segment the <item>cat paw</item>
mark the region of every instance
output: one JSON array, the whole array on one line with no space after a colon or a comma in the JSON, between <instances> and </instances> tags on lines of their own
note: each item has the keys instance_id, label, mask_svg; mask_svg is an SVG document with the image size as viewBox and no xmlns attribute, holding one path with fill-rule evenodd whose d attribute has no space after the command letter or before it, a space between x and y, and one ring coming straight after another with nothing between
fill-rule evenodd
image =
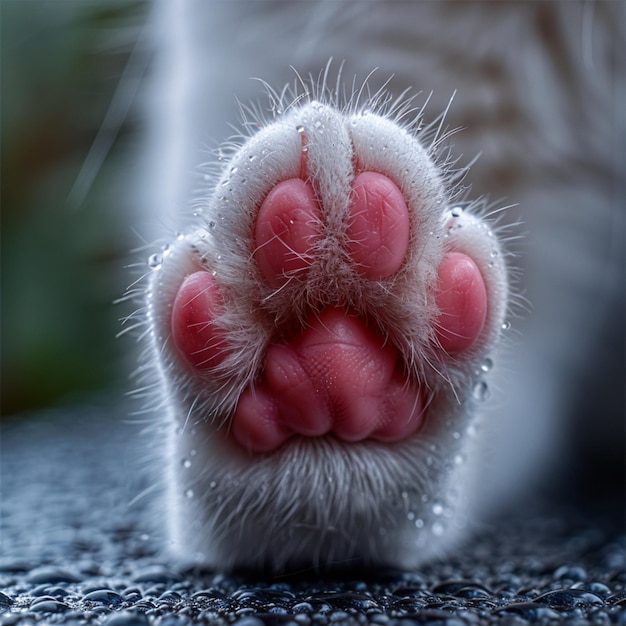
<instances>
[{"instance_id":1,"label":"cat paw","mask_svg":"<svg viewBox=\"0 0 626 626\"><path fill-rule=\"evenodd\" d=\"M464 519L463 480L468 480L471 449L467 434L501 329L507 305L507 276L500 246L491 226L473 210L451 205L440 171L415 136L383 116L345 111L313 101L272 122L243 144L233 155L206 206L199 213L199 225L166 248L152 276L148 296L149 325L173 429L169 441L170 518L174 542L188 554L222 567L268 567L275 569L349 562L412 567L455 540Z\"/></svg>"}]
</instances>

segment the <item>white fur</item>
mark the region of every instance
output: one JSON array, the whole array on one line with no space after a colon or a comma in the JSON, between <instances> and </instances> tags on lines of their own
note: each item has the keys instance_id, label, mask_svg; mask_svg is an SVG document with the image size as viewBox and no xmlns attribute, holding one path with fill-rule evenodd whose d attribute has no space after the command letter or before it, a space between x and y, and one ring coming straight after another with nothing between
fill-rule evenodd
<instances>
[{"instance_id":1,"label":"white fur","mask_svg":"<svg viewBox=\"0 0 626 626\"><path fill-rule=\"evenodd\" d=\"M614 162L605 147L616 140L600 123L612 109L602 88L600 53L603 37L590 40L587 60L599 66L583 73L583 91L601 114L589 115L583 98L562 99L549 57L534 31L543 3L532 3L485 15L484 3L371 2L367 3L306 2L209 3L160 2L154 18L162 60L149 106L156 109L145 201L173 231L181 231L150 278L147 313L153 335L148 377L160 390L168 441L168 500L164 507L175 552L224 568L262 566L278 569L359 561L410 567L445 551L464 535L478 508L515 490L555 451L573 383L601 324L603 311L619 272L619 264L604 245L603 229L614 214L614 200L586 169L564 186L578 158L610 174ZM276 321L326 293L328 271L341 278L329 301L351 305L375 318L414 369L436 392L426 429L410 440L392 445L293 440L275 455L247 456L220 430L242 389L257 375ZM329 249L337 251L349 180L352 148L367 167L384 171L401 187L411 209L411 240L408 266L392 280L368 284L336 260L342 255L319 253L307 280L273 292L262 280L250 254L253 207L277 181L298 175L302 145L298 126L305 126L315 184L339 215L327 217L338 240ZM247 140L219 151L215 191L205 191L191 173L206 157L206 145L234 121L233 92L245 101L259 90L247 78L258 75L279 89L290 74L289 65L318 73L331 55L346 60L343 77L356 70L362 78L379 65L381 77L396 74L389 86L397 95L409 85L435 93L428 106L442 111L454 90L459 92L447 118L467 112L489 127L483 136L471 126L452 138L458 152L485 153L470 175L482 192L503 193L521 203L534 239L524 275L536 312L525 325L525 338L503 354L497 339L507 314L507 271L498 233L485 218L484 203L473 203L453 222L446 211L466 194L440 145L447 131L438 118L420 134L424 111L413 124L400 121L411 109L388 101L383 93L346 79L333 95L305 80L312 97L271 96L269 113L248 116ZM433 282L437 264L450 243L476 260L486 280L490 304L487 326L475 349L456 361L443 362L432 348ZM168 337L169 306L184 276L201 267L215 273L228 307L216 323L226 329L236 350L223 364L223 377L194 374L180 365ZM582 20L578 8L551 4L569 38ZM508 186L490 174L510 164L515 176ZM476 392L486 376L492 398L478 402ZM195 219L183 211L200 186ZM589 135L565 121L585 118ZM480 75L487 62L504 74ZM511 108L516 115L501 128L498 122ZM491 465L482 464L487 448L492 448ZM500 430L495 440L486 434L494 428Z\"/></svg>"}]
</instances>

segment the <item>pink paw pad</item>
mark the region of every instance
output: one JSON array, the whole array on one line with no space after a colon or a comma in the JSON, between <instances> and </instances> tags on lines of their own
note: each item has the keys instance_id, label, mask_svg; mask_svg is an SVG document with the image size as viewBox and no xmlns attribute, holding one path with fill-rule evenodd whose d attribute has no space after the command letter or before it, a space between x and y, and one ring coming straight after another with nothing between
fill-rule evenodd
<instances>
[{"instance_id":1,"label":"pink paw pad","mask_svg":"<svg viewBox=\"0 0 626 626\"><path fill-rule=\"evenodd\" d=\"M366 170L355 177L352 187L352 200L350 208L351 219L347 232L349 240L348 248L352 259L356 262L359 273L370 280L382 279L390 276L400 268L406 256L409 240L409 212L402 193L393 181L383 174Z\"/></svg>"},{"instance_id":2,"label":"pink paw pad","mask_svg":"<svg viewBox=\"0 0 626 626\"><path fill-rule=\"evenodd\" d=\"M255 259L263 276L272 287L279 287L292 277L297 275L309 266L312 260L311 253L312 248L320 236L320 208L311 184L299 179L289 179L280 183L273 188L262 203L257 218L255 232Z\"/></svg>"},{"instance_id":3,"label":"pink paw pad","mask_svg":"<svg viewBox=\"0 0 626 626\"><path fill-rule=\"evenodd\" d=\"M214 326L214 319L222 306L222 301L218 291L216 282L212 275L205 271L198 271L186 277L178 291L173 303L171 321L172 337L179 352L191 366L201 370L214 367L223 361L226 354L226 343L220 331Z\"/></svg>"},{"instance_id":4,"label":"pink paw pad","mask_svg":"<svg viewBox=\"0 0 626 626\"><path fill-rule=\"evenodd\" d=\"M488 304L486 287L478 266L468 255L460 252L451 252L445 255L438 271L438 289L436 298L439 314L436 324L436 335L441 347L449 354L457 354L469 348L476 340L480 334L486 321Z\"/></svg>"},{"instance_id":5,"label":"pink paw pad","mask_svg":"<svg viewBox=\"0 0 626 626\"><path fill-rule=\"evenodd\" d=\"M261 381L241 395L233 420L233 435L242 446L254 452L272 451L293 435L313 437L332 434L342 440L352 442L370 438L388 442L399 441L417 430L421 424L424 403L420 389L406 382L400 367L397 352L376 329L369 328L362 319L348 314L343 309L327 308L310 319L303 334L287 344L275 344L268 349Z\"/></svg>"}]
</instances>

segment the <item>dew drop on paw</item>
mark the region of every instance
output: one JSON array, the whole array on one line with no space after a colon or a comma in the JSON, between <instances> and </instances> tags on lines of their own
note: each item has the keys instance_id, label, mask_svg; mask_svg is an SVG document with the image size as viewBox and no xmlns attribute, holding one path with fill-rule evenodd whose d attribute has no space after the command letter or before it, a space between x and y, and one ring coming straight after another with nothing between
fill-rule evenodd
<instances>
[{"instance_id":1,"label":"dew drop on paw","mask_svg":"<svg viewBox=\"0 0 626 626\"><path fill-rule=\"evenodd\" d=\"M147 262L149 267L154 270L159 269L161 266L163 261L163 257L160 253L157 253L150 255Z\"/></svg>"},{"instance_id":2,"label":"dew drop on paw","mask_svg":"<svg viewBox=\"0 0 626 626\"><path fill-rule=\"evenodd\" d=\"M296 128L297 132L301 134L304 133L305 129L304 126L300 125L299 124Z\"/></svg>"},{"instance_id":3,"label":"dew drop on paw","mask_svg":"<svg viewBox=\"0 0 626 626\"><path fill-rule=\"evenodd\" d=\"M489 387L485 381L479 381L475 383L475 384L472 390L472 394L474 398L479 401L483 401L487 400L490 396Z\"/></svg>"}]
</instances>

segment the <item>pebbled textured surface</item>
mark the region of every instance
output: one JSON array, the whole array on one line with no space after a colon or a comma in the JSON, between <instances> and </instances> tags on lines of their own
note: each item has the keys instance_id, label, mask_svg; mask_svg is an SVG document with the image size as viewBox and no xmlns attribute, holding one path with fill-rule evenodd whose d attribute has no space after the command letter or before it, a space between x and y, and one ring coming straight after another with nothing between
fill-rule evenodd
<instances>
[{"instance_id":1,"label":"pebbled textured surface","mask_svg":"<svg viewBox=\"0 0 626 626\"><path fill-rule=\"evenodd\" d=\"M152 507L162 486L150 475L148 459L161 455L149 431L152 420L131 424L129 408L95 404L3 423L1 433L0 624L105 624L109 626L183 626L191 623L246 626L276 625L385 624L390 626L495 624L513 626L532 623L576 626L626 624L626 559L623 503L619 497L607 502L588 502L578 507L571 504L524 505L496 520L451 559L412 572L349 572L325 578L304 571L301 576L271 580L259 575L228 576L169 561L158 553L159 535L151 530Z\"/></svg>"}]
</instances>

